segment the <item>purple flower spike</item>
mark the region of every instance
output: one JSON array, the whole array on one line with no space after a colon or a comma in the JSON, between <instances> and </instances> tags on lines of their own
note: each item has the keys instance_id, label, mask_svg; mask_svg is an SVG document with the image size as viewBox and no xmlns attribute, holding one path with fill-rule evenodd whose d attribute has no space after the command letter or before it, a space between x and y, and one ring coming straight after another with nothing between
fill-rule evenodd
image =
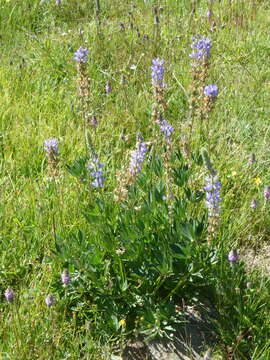
<instances>
[{"instance_id":1,"label":"purple flower spike","mask_svg":"<svg viewBox=\"0 0 270 360\"><path fill-rule=\"evenodd\" d=\"M152 72L151 77L152 75L152 84L157 87L159 87L161 88L165 86L164 82L163 84L164 72L164 67L165 61L158 58L152 60L152 66L151 68Z\"/></svg>"},{"instance_id":2,"label":"purple flower spike","mask_svg":"<svg viewBox=\"0 0 270 360\"><path fill-rule=\"evenodd\" d=\"M228 255L228 261L231 263L236 263L238 261L239 257L239 256L236 250L234 249L230 251Z\"/></svg>"},{"instance_id":3,"label":"purple flower spike","mask_svg":"<svg viewBox=\"0 0 270 360\"><path fill-rule=\"evenodd\" d=\"M131 154L130 165L129 169L131 174L136 175L140 173L142 169L142 165L147 151L147 147L142 138L139 138L139 139L136 145L136 150L134 150Z\"/></svg>"},{"instance_id":4,"label":"purple flower spike","mask_svg":"<svg viewBox=\"0 0 270 360\"><path fill-rule=\"evenodd\" d=\"M104 164L100 162L98 158L94 158L90 164L88 166L89 171L90 169L90 174L94 179L91 184L94 187L103 187L105 178L103 175L103 171L102 169L104 166Z\"/></svg>"},{"instance_id":5,"label":"purple flower spike","mask_svg":"<svg viewBox=\"0 0 270 360\"><path fill-rule=\"evenodd\" d=\"M266 201L268 201L270 197L270 186L267 186L264 191L264 197Z\"/></svg>"},{"instance_id":6,"label":"purple flower spike","mask_svg":"<svg viewBox=\"0 0 270 360\"><path fill-rule=\"evenodd\" d=\"M219 216L219 214L221 209L220 204L222 200L220 194L221 187L221 183L220 183L217 175L215 176L207 176L206 179L206 187L205 185L204 189L206 192L206 206L208 209L208 216L210 217L215 216Z\"/></svg>"},{"instance_id":7,"label":"purple flower spike","mask_svg":"<svg viewBox=\"0 0 270 360\"><path fill-rule=\"evenodd\" d=\"M59 140L55 138L51 138L44 141L44 150L49 154L58 155L58 151Z\"/></svg>"},{"instance_id":8,"label":"purple flower spike","mask_svg":"<svg viewBox=\"0 0 270 360\"><path fill-rule=\"evenodd\" d=\"M63 284L63 286L67 286L70 282L71 280L70 275L67 269L64 269L64 270L61 275L61 280Z\"/></svg>"},{"instance_id":9,"label":"purple flower spike","mask_svg":"<svg viewBox=\"0 0 270 360\"><path fill-rule=\"evenodd\" d=\"M189 55L191 58L200 59L204 59L210 57L210 51L212 47L212 44L210 39L206 38L197 39L196 37L193 37L193 42L191 46L191 47L194 51Z\"/></svg>"},{"instance_id":10,"label":"purple flower spike","mask_svg":"<svg viewBox=\"0 0 270 360\"><path fill-rule=\"evenodd\" d=\"M75 52L74 57L75 61L79 63L86 63L87 59L88 53L89 52L87 48L81 47Z\"/></svg>"},{"instance_id":11,"label":"purple flower spike","mask_svg":"<svg viewBox=\"0 0 270 360\"><path fill-rule=\"evenodd\" d=\"M166 120L162 120L160 123L160 129L163 134L168 138L170 138L172 134L174 131L173 125L172 127Z\"/></svg>"},{"instance_id":12,"label":"purple flower spike","mask_svg":"<svg viewBox=\"0 0 270 360\"><path fill-rule=\"evenodd\" d=\"M12 288L8 288L4 291L6 292L4 294L6 299L10 304L14 299L14 292Z\"/></svg>"},{"instance_id":13,"label":"purple flower spike","mask_svg":"<svg viewBox=\"0 0 270 360\"><path fill-rule=\"evenodd\" d=\"M218 93L218 89L217 85L207 85L209 86L205 86L204 91L204 95L209 97L213 98L217 97Z\"/></svg>"},{"instance_id":14,"label":"purple flower spike","mask_svg":"<svg viewBox=\"0 0 270 360\"><path fill-rule=\"evenodd\" d=\"M53 294L49 294L45 299L45 302L48 307L50 307L54 305L55 303L55 296Z\"/></svg>"}]
</instances>

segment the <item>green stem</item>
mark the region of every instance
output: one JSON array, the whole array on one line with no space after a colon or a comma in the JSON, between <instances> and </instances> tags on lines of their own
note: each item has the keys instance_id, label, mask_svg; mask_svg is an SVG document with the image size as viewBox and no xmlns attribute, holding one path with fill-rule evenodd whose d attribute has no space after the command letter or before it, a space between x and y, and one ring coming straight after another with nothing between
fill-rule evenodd
<instances>
[{"instance_id":1,"label":"green stem","mask_svg":"<svg viewBox=\"0 0 270 360\"><path fill-rule=\"evenodd\" d=\"M187 278L181 278L178 282L177 284L171 292L165 297L164 301L167 301L170 297L174 295L179 288L179 287L185 283L186 279Z\"/></svg>"},{"instance_id":2,"label":"green stem","mask_svg":"<svg viewBox=\"0 0 270 360\"><path fill-rule=\"evenodd\" d=\"M100 11L100 0L96 0L96 14L99 15Z\"/></svg>"}]
</instances>

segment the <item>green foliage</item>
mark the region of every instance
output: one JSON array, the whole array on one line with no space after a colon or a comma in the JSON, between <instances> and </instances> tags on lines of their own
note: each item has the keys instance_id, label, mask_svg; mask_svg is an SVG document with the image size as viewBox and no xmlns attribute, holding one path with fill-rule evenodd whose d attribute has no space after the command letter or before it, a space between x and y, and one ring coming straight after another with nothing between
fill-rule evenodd
<instances>
[{"instance_id":1,"label":"green foliage","mask_svg":"<svg viewBox=\"0 0 270 360\"><path fill-rule=\"evenodd\" d=\"M167 327L169 319L177 323L178 315L174 306L184 298L188 299L198 297L208 285L206 278L207 269L206 261L210 266L213 260L207 252L203 237L203 220L190 218L188 214L188 205L191 191L188 192L188 178L185 174L189 168L181 161L177 160L175 171L175 183L186 189L181 198L176 197L171 213L165 200L165 184L160 176L162 172L162 162L157 155L153 155L148 170L137 179L137 185L131 188L128 201L124 204L117 204L106 194L98 196L87 205L83 213L91 229L91 239L83 232L72 233L68 239L56 239L56 258L62 262L62 266L69 268L75 275L76 280L71 284L69 301L74 310L74 300L79 303L81 321L85 317L94 323L97 332L106 328L108 333L115 337L121 329L118 322L125 318L127 333L141 333L155 336ZM72 167L68 167L68 171L80 179L85 179L85 161L77 160ZM139 321L142 317L146 321ZM162 329L165 320L166 326Z\"/></svg>"}]
</instances>

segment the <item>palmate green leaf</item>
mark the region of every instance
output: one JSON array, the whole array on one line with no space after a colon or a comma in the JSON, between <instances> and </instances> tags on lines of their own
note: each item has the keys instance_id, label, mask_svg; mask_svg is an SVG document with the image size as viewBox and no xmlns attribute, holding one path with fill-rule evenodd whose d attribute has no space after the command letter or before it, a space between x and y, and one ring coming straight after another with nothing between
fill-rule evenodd
<instances>
[{"instance_id":1,"label":"palmate green leaf","mask_svg":"<svg viewBox=\"0 0 270 360\"><path fill-rule=\"evenodd\" d=\"M88 177L89 179L87 168L86 169L87 161L90 159L87 157L83 157L75 160L72 165L66 165L66 168L69 173L73 176L79 179L81 182L86 183L88 182Z\"/></svg>"},{"instance_id":2,"label":"palmate green leaf","mask_svg":"<svg viewBox=\"0 0 270 360\"><path fill-rule=\"evenodd\" d=\"M195 163L196 164L200 166L203 165L203 158L201 152L202 151L196 151L198 152L193 152L191 153L191 157L192 159Z\"/></svg>"},{"instance_id":3,"label":"palmate green leaf","mask_svg":"<svg viewBox=\"0 0 270 360\"><path fill-rule=\"evenodd\" d=\"M191 241L195 241L197 237L196 234L196 226L195 228L194 223L193 221L190 223L186 223L181 226L181 232L183 236L187 238Z\"/></svg>"},{"instance_id":4,"label":"palmate green leaf","mask_svg":"<svg viewBox=\"0 0 270 360\"><path fill-rule=\"evenodd\" d=\"M103 216L98 215L95 213L83 212L83 215L89 224L101 224L103 219Z\"/></svg>"},{"instance_id":5,"label":"palmate green leaf","mask_svg":"<svg viewBox=\"0 0 270 360\"><path fill-rule=\"evenodd\" d=\"M144 335L146 335L145 341L147 342L156 338L157 336L162 335L162 334L158 328L154 326L147 329L141 330L140 329L140 333Z\"/></svg>"},{"instance_id":6,"label":"palmate green leaf","mask_svg":"<svg viewBox=\"0 0 270 360\"><path fill-rule=\"evenodd\" d=\"M188 165L183 164L177 168L173 168L173 176L174 182L177 186L181 187L185 185L188 181L190 174L190 173Z\"/></svg>"},{"instance_id":7,"label":"palmate green leaf","mask_svg":"<svg viewBox=\"0 0 270 360\"><path fill-rule=\"evenodd\" d=\"M182 259L186 259L189 257L191 257L192 249L193 249L193 245L189 244L186 244L182 242L183 243L175 243L171 244L171 249L172 257L180 260Z\"/></svg>"},{"instance_id":8,"label":"palmate green leaf","mask_svg":"<svg viewBox=\"0 0 270 360\"><path fill-rule=\"evenodd\" d=\"M178 219L177 220L177 224L181 221L185 221L187 217L187 210L188 204L186 200L184 199L180 199L177 197L175 197L175 202L174 200L173 208L174 218Z\"/></svg>"},{"instance_id":9,"label":"palmate green leaf","mask_svg":"<svg viewBox=\"0 0 270 360\"><path fill-rule=\"evenodd\" d=\"M188 200L194 203L200 202L203 198L204 198L205 194L203 191L199 190L194 190L194 191L189 188L184 188L185 194Z\"/></svg>"},{"instance_id":10,"label":"palmate green leaf","mask_svg":"<svg viewBox=\"0 0 270 360\"><path fill-rule=\"evenodd\" d=\"M160 275L169 275L173 273L172 260L172 259L169 255L163 254L158 254L157 258L156 258L158 262L157 261L157 265L152 266L157 270Z\"/></svg>"},{"instance_id":11,"label":"palmate green leaf","mask_svg":"<svg viewBox=\"0 0 270 360\"><path fill-rule=\"evenodd\" d=\"M155 200L158 202L164 202L163 196L165 195L166 188L164 183L162 182L160 182L154 189Z\"/></svg>"},{"instance_id":12,"label":"palmate green leaf","mask_svg":"<svg viewBox=\"0 0 270 360\"><path fill-rule=\"evenodd\" d=\"M115 285L121 292L125 292L128 289L129 285L127 280L122 278L121 276L116 276L116 281Z\"/></svg>"},{"instance_id":13,"label":"palmate green leaf","mask_svg":"<svg viewBox=\"0 0 270 360\"><path fill-rule=\"evenodd\" d=\"M158 155L154 153L151 158L150 161L149 167L159 179L160 177L161 179L164 169L162 162L162 161Z\"/></svg>"}]
</instances>

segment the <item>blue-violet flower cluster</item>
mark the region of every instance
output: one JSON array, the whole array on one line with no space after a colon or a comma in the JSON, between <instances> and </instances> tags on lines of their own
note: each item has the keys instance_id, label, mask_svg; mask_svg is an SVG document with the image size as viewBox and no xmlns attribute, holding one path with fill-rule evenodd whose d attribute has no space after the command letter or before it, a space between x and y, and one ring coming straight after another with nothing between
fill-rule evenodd
<instances>
[{"instance_id":1,"label":"blue-violet flower cluster","mask_svg":"<svg viewBox=\"0 0 270 360\"><path fill-rule=\"evenodd\" d=\"M161 59L157 58L152 60L152 64L151 68L152 72L151 77L152 75L152 84L157 87L162 88L166 85L163 83L164 75L164 67L165 61Z\"/></svg>"},{"instance_id":2,"label":"blue-violet flower cluster","mask_svg":"<svg viewBox=\"0 0 270 360\"><path fill-rule=\"evenodd\" d=\"M207 176L206 179L206 187L205 185L204 189L206 192L206 206L208 209L208 213L209 217L218 216L220 212L220 208L221 198L220 196L221 184L218 179L217 175L213 176Z\"/></svg>"},{"instance_id":3,"label":"blue-violet flower cluster","mask_svg":"<svg viewBox=\"0 0 270 360\"><path fill-rule=\"evenodd\" d=\"M49 155L58 155L58 151L59 151L58 147L59 143L59 140L55 138L51 138L44 141L44 149L47 153Z\"/></svg>"},{"instance_id":4,"label":"blue-violet flower cluster","mask_svg":"<svg viewBox=\"0 0 270 360\"><path fill-rule=\"evenodd\" d=\"M200 59L205 59L209 57L210 57L210 51L212 47L212 44L210 39L206 38L201 38L199 39L195 37L192 38L193 42L190 47L194 50L190 55L191 58Z\"/></svg>"},{"instance_id":5,"label":"blue-violet flower cluster","mask_svg":"<svg viewBox=\"0 0 270 360\"><path fill-rule=\"evenodd\" d=\"M172 127L166 120L161 120L160 123L160 129L163 134L168 138L172 137L171 136L174 131L173 125Z\"/></svg>"},{"instance_id":6,"label":"blue-violet flower cluster","mask_svg":"<svg viewBox=\"0 0 270 360\"><path fill-rule=\"evenodd\" d=\"M213 98L217 97L218 93L218 86L213 84L211 85L209 85L205 86L204 91L204 95L209 97Z\"/></svg>"},{"instance_id":7,"label":"blue-violet flower cluster","mask_svg":"<svg viewBox=\"0 0 270 360\"><path fill-rule=\"evenodd\" d=\"M147 147L145 143L143 142L143 138L140 138L137 143L136 146L136 150L132 151L131 156L129 169L131 174L135 175L141 172L142 168L143 160L144 162L145 155L147 151Z\"/></svg>"},{"instance_id":8,"label":"blue-violet flower cluster","mask_svg":"<svg viewBox=\"0 0 270 360\"><path fill-rule=\"evenodd\" d=\"M45 298L45 302L48 307L50 307L54 305L56 300L55 297L55 295L54 294L50 294Z\"/></svg>"},{"instance_id":9,"label":"blue-violet flower cluster","mask_svg":"<svg viewBox=\"0 0 270 360\"><path fill-rule=\"evenodd\" d=\"M5 295L6 300L10 303L13 301L14 297L14 292L12 288L7 288L5 291L4 295Z\"/></svg>"},{"instance_id":10,"label":"blue-violet flower cluster","mask_svg":"<svg viewBox=\"0 0 270 360\"><path fill-rule=\"evenodd\" d=\"M83 47L81 47L75 52L74 57L75 61L79 63L86 63L88 54L88 49Z\"/></svg>"},{"instance_id":11,"label":"blue-violet flower cluster","mask_svg":"<svg viewBox=\"0 0 270 360\"><path fill-rule=\"evenodd\" d=\"M94 187L103 187L105 178L103 175L103 171L102 169L104 166L104 164L100 162L98 158L94 158L90 164L88 166L89 171L90 169L90 174L94 179L91 184Z\"/></svg>"}]
</instances>

